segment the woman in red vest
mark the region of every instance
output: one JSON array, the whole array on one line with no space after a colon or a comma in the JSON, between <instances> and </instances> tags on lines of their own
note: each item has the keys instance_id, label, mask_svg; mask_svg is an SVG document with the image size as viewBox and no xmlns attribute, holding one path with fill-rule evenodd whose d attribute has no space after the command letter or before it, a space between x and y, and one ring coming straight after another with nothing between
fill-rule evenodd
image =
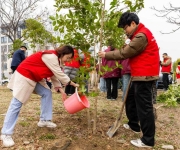
<instances>
[{"instance_id":1,"label":"woman in red vest","mask_svg":"<svg viewBox=\"0 0 180 150\"><path fill-rule=\"evenodd\" d=\"M153 82L159 78L159 51L157 43L150 30L146 28L143 24L139 22L138 16L134 13L126 12L121 15L119 22L117 26L123 29L130 40L130 43L120 50L113 51L107 52L99 52L99 56L103 58L104 57L109 60L120 60L129 58L129 60L131 71L131 80L132 80L130 88L128 92L126 103L126 114L129 120L128 123L123 125L124 129L129 129L137 133L140 133L140 129L143 132L141 139L131 140L131 144L138 147L153 147L155 143L155 120L153 111L152 96L152 88Z\"/></svg>"},{"instance_id":2,"label":"woman in red vest","mask_svg":"<svg viewBox=\"0 0 180 150\"><path fill-rule=\"evenodd\" d=\"M60 47L54 50L50 50L42 51L36 53L28 57L19 65L17 69L14 73L8 85L9 88L13 90L13 97L7 112L1 132L1 136L0 138L3 142L3 147L10 147L14 145L14 142L11 136L13 132L19 113L23 103L27 102L30 96L33 91L41 96L41 109L40 120L37 125L40 127L44 127L55 128L57 125L51 121L52 119L52 93L47 84L45 78L50 77L54 87L56 91L62 93L62 98L64 101L67 97L62 87L69 84L73 86L78 87L79 85L72 82L66 74L64 74L61 68L64 63L71 60L74 56L74 52L72 47L67 45L67 46Z\"/></svg>"},{"instance_id":3,"label":"woman in red vest","mask_svg":"<svg viewBox=\"0 0 180 150\"><path fill-rule=\"evenodd\" d=\"M180 85L180 62L178 62L178 65L176 69L176 75L177 85Z\"/></svg>"}]
</instances>

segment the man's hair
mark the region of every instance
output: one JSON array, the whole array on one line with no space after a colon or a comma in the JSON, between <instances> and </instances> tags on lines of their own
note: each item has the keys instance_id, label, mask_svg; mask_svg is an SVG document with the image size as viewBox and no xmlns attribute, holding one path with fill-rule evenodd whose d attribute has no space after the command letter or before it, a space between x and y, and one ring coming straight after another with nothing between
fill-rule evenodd
<instances>
[{"instance_id":1,"label":"man's hair","mask_svg":"<svg viewBox=\"0 0 180 150\"><path fill-rule=\"evenodd\" d=\"M27 47L26 46L22 46L19 48L25 48L27 51Z\"/></svg>"},{"instance_id":2,"label":"man's hair","mask_svg":"<svg viewBox=\"0 0 180 150\"><path fill-rule=\"evenodd\" d=\"M163 55L168 56L168 54L167 53L163 53Z\"/></svg>"},{"instance_id":3,"label":"man's hair","mask_svg":"<svg viewBox=\"0 0 180 150\"><path fill-rule=\"evenodd\" d=\"M118 26L119 28L123 28L127 25L130 26L131 22L134 21L138 26L139 22L139 17L134 13L128 12L126 12L122 14L119 20Z\"/></svg>"},{"instance_id":4,"label":"man's hair","mask_svg":"<svg viewBox=\"0 0 180 150\"><path fill-rule=\"evenodd\" d=\"M180 65L180 62L178 62L178 65Z\"/></svg>"}]
</instances>

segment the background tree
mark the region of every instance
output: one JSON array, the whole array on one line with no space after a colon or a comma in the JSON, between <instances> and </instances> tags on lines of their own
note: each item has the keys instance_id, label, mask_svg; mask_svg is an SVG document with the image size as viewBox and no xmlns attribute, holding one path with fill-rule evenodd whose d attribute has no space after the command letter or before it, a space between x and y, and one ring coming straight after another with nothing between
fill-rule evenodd
<instances>
[{"instance_id":1,"label":"background tree","mask_svg":"<svg viewBox=\"0 0 180 150\"><path fill-rule=\"evenodd\" d=\"M166 18L166 19L168 23L177 25L177 28L172 30L171 32L164 33L162 32L160 33L167 34L175 32L180 29L180 6L176 6L170 3L169 4L166 8L166 6L163 6L163 9L158 9L154 7L150 8L156 11L157 12L159 12L155 15L158 17L161 17Z\"/></svg>"},{"instance_id":2,"label":"background tree","mask_svg":"<svg viewBox=\"0 0 180 150\"><path fill-rule=\"evenodd\" d=\"M23 35L22 33L23 38L27 40L31 43L31 47L35 49L33 50L36 51L35 48L40 49L47 43L55 43L56 39L50 32L46 30L43 24L34 19L28 19L25 21L25 25L26 27L23 31Z\"/></svg>"},{"instance_id":3,"label":"background tree","mask_svg":"<svg viewBox=\"0 0 180 150\"><path fill-rule=\"evenodd\" d=\"M22 40L21 29L22 31L25 27L25 23L24 21L33 14L37 7L37 2L44 1L42 0L0 0L0 13L1 27L0 25L1 30L1 34L6 35L14 44L14 41L18 39L22 41L21 38ZM42 13L35 16L34 17L36 18L41 16L47 11L45 10L41 12Z\"/></svg>"}]
</instances>

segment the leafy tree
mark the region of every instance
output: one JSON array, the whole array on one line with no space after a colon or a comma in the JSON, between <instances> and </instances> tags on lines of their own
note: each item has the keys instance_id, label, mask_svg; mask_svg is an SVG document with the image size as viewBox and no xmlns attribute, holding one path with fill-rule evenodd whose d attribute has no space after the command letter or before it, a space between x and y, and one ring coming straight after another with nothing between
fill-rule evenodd
<instances>
[{"instance_id":1,"label":"leafy tree","mask_svg":"<svg viewBox=\"0 0 180 150\"><path fill-rule=\"evenodd\" d=\"M31 44L31 47L34 48L38 45L40 46L40 47L45 45L45 43L53 43L55 42L55 38L51 33L46 30L42 23L39 22L33 19L27 19L25 22L26 27L23 31L23 35L24 39L28 40Z\"/></svg>"},{"instance_id":2,"label":"leafy tree","mask_svg":"<svg viewBox=\"0 0 180 150\"><path fill-rule=\"evenodd\" d=\"M163 6L163 9L158 9L154 7L150 8L156 11L157 12L156 16L159 17L161 17L166 18L166 19L168 23L177 25L177 28L172 30L172 31L165 34L173 33L180 29L180 6L176 6L170 3L169 4L166 8L166 6Z\"/></svg>"},{"instance_id":3,"label":"leafy tree","mask_svg":"<svg viewBox=\"0 0 180 150\"><path fill-rule=\"evenodd\" d=\"M22 41L22 37L21 32L25 27L25 23L24 21L33 14L37 7L37 2L44 1L42 0L0 0L0 16L1 24L0 26L1 30L1 34L5 35L13 42L18 39ZM46 11L47 10L40 12L42 13L34 17L35 18L42 16ZM14 47L16 47L15 45Z\"/></svg>"}]
</instances>

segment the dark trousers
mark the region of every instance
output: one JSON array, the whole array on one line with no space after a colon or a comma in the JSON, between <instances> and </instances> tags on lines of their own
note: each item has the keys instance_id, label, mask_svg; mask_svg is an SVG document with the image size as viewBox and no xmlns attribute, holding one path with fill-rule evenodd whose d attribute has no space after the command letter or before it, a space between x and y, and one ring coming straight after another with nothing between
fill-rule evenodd
<instances>
[{"instance_id":1,"label":"dark trousers","mask_svg":"<svg viewBox=\"0 0 180 150\"><path fill-rule=\"evenodd\" d=\"M65 93L68 94L74 94L75 92L75 87L71 85L67 85L65 88Z\"/></svg>"},{"instance_id":2,"label":"dark trousers","mask_svg":"<svg viewBox=\"0 0 180 150\"><path fill-rule=\"evenodd\" d=\"M155 120L153 111L152 94L152 85L154 81L133 81L130 87L127 98L126 103L126 114L129 120L128 124L132 130L136 131L140 131L141 128L143 135L143 136L141 139L143 143L150 146L154 146L155 126ZM140 121L140 126L139 124Z\"/></svg>"},{"instance_id":3,"label":"dark trousers","mask_svg":"<svg viewBox=\"0 0 180 150\"><path fill-rule=\"evenodd\" d=\"M116 99L118 95L118 87L117 89L118 83L118 79L120 78L105 78L106 82L107 94L107 99L112 99L110 98L115 99ZM111 88L112 86L112 90Z\"/></svg>"},{"instance_id":4,"label":"dark trousers","mask_svg":"<svg viewBox=\"0 0 180 150\"><path fill-rule=\"evenodd\" d=\"M11 66L11 68L13 72L11 73L14 73L17 68L17 66Z\"/></svg>"},{"instance_id":5,"label":"dark trousers","mask_svg":"<svg viewBox=\"0 0 180 150\"><path fill-rule=\"evenodd\" d=\"M152 93L153 95L152 96L153 104L156 104L157 90L157 85L156 87L157 81L156 79L155 81L153 81L152 89Z\"/></svg>"},{"instance_id":6,"label":"dark trousers","mask_svg":"<svg viewBox=\"0 0 180 150\"><path fill-rule=\"evenodd\" d=\"M169 85L169 77L168 79L169 74L167 73L163 73L163 81L164 89L167 90Z\"/></svg>"}]
</instances>

